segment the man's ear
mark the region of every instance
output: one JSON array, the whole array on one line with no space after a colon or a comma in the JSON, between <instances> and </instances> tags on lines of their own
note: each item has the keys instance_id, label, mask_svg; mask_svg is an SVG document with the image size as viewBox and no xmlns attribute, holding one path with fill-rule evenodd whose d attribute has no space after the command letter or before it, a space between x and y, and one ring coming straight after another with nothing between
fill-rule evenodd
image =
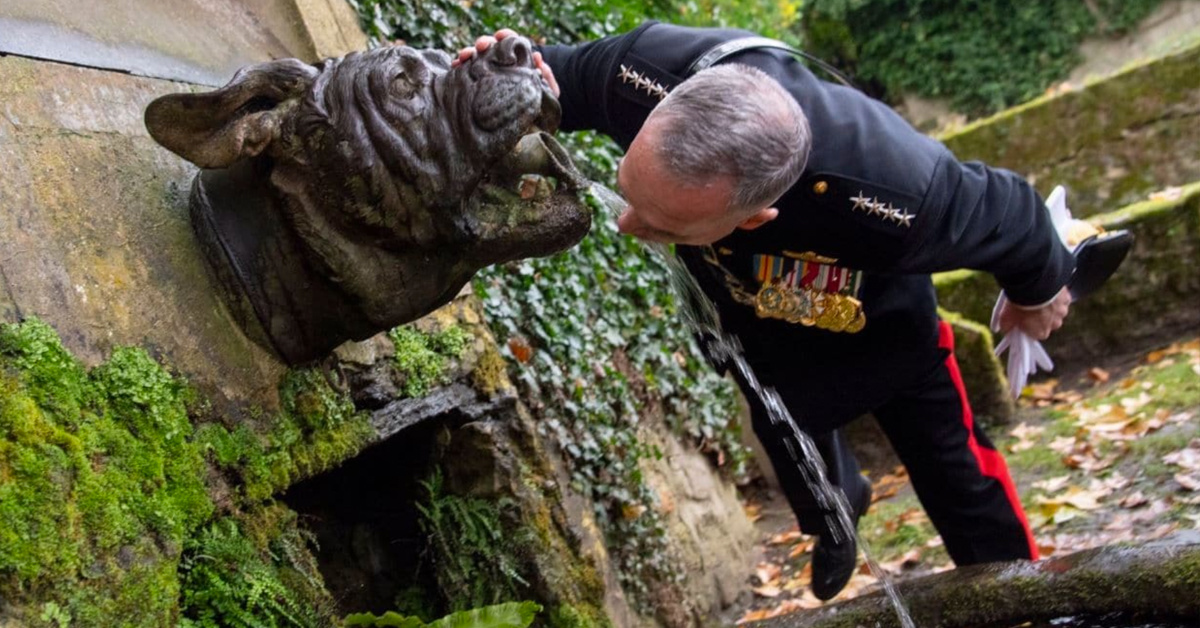
<instances>
[{"instance_id":1,"label":"man's ear","mask_svg":"<svg viewBox=\"0 0 1200 628\"><path fill-rule=\"evenodd\" d=\"M744 230L753 230L775 219L779 213L777 208L771 207L760 210L739 224L738 228Z\"/></svg>"},{"instance_id":2,"label":"man's ear","mask_svg":"<svg viewBox=\"0 0 1200 628\"><path fill-rule=\"evenodd\" d=\"M216 91L196 94L173 94L157 98L147 107L144 120L150 135L161 145L198 166L205 168L224 168L241 158L259 154L276 138L282 116L278 108L279 104L302 93L311 85L317 74L316 68L295 59L284 59L250 66L240 70L227 85Z\"/></svg>"}]
</instances>

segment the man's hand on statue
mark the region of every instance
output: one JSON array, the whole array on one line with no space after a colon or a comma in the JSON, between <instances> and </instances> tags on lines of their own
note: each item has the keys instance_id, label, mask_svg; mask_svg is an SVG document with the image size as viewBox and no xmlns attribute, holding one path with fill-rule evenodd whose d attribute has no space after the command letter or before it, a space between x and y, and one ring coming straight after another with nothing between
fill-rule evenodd
<instances>
[{"instance_id":1,"label":"man's hand on statue","mask_svg":"<svg viewBox=\"0 0 1200 628\"><path fill-rule=\"evenodd\" d=\"M486 50L492 45L505 38L519 35L513 29L499 29L492 37L487 35L478 37L473 46L465 47L461 49L451 63L451 67L456 67ZM542 75L543 79L555 97L559 98L561 91L551 68L545 63L541 53L535 51L532 56L535 66Z\"/></svg>"},{"instance_id":2,"label":"man's hand on statue","mask_svg":"<svg viewBox=\"0 0 1200 628\"><path fill-rule=\"evenodd\" d=\"M1071 302L1071 296L1068 289L1064 287L1053 300L1042 306L1032 308L1015 305L1010 301L1005 301L999 316L999 323L1000 331L1007 332L1014 328L1019 329L1032 338L1039 340L1046 340L1054 330L1059 329L1068 313Z\"/></svg>"}]
</instances>

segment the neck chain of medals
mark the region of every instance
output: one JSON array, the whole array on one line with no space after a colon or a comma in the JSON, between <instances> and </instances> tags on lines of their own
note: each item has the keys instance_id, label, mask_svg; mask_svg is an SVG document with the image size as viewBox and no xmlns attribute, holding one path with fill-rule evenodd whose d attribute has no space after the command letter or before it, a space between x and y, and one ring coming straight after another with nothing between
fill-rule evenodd
<instances>
[{"instance_id":1,"label":"neck chain of medals","mask_svg":"<svg viewBox=\"0 0 1200 628\"><path fill-rule=\"evenodd\" d=\"M764 283L757 293L752 294L737 277L720 263L712 246L704 246L704 261L720 270L723 279L735 301L754 308L759 318L773 318L836 332L856 333L865 327L866 320L860 300L848 294L832 293L808 287L790 288L783 277Z\"/></svg>"}]
</instances>

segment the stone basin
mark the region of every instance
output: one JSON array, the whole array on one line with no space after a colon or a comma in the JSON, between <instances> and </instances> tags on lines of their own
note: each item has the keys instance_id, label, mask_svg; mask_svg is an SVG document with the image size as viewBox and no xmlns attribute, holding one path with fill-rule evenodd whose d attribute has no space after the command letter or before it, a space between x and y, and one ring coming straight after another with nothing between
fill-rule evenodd
<instances>
[{"instance_id":1,"label":"stone basin","mask_svg":"<svg viewBox=\"0 0 1200 628\"><path fill-rule=\"evenodd\" d=\"M1005 628L1049 626L1170 627L1197 626L1200 619L1200 532L1188 531L1154 543L1102 547L1034 562L1016 562L971 566L904 582L897 587L919 628ZM820 609L748 624L756 628L851 628L865 626L884 628L902 625L882 591Z\"/></svg>"}]
</instances>

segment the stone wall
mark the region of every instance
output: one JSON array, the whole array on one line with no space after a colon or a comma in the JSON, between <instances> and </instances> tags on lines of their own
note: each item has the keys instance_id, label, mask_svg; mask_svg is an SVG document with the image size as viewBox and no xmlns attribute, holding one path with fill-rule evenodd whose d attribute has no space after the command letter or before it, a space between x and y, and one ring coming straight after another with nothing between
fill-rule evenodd
<instances>
[{"instance_id":1,"label":"stone wall","mask_svg":"<svg viewBox=\"0 0 1200 628\"><path fill-rule=\"evenodd\" d=\"M1108 212L1145 199L1153 191L1200 180L1200 114L1200 44L1187 49L1136 65L1116 75L1065 92L1043 97L979 121L941 138L961 160L978 159L995 166L1011 169L1027 177L1045 195L1058 183L1068 188L1067 204L1077 218Z\"/></svg>"}]
</instances>

